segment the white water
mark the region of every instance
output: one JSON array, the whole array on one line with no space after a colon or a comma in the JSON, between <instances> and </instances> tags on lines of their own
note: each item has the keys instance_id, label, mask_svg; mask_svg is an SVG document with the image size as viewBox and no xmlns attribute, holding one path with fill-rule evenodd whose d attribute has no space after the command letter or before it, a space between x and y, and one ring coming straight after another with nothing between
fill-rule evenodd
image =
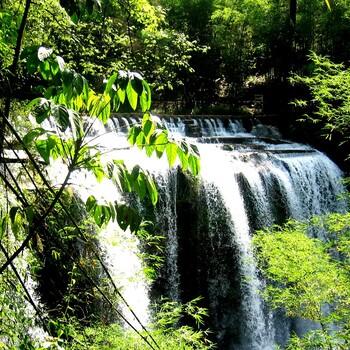
<instances>
[{"instance_id":1,"label":"white water","mask_svg":"<svg viewBox=\"0 0 350 350\"><path fill-rule=\"evenodd\" d=\"M239 162L230 159L230 155L222 151L215 147L202 146L200 149L203 156L201 176L204 182L207 200L206 202L209 212L209 220L210 224L208 230L208 235L220 236L215 227L216 213L220 209L215 202L215 192L211 195L211 187L218 189L229 212L230 227L232 235L232 244L236 244L240 255L239 260L242 277L242 314L240 328L240 334L246 339L242 340L239 348L243 350L263 350L272 349L273 342L273 338L268 330L270 327L266 323L262 308L262 304L258 292L261 288L255 267L252 253L250 247L251 238L249 225L243 198L237 182L235 176L238 172L244 171L250 178L257 190L261 183L260 179L256 178L256 172L250 170L254 169L244 169L241 165L247 165L247 163L239 164ZM221 290L220 293L225 293L225 290Z\"/></svg>"},{"instance_id":2,"label":"white water","mask_svg":"<svg viewBox=\"0 0 350 350\"><path fill-rule=\"evenodd\" d=\"M270 145L255 139L253 143L264 146L264 152L256 152L240 145L231 151L224 151L219 144L199 144L202 167L200 178L199 202L204 203L208 216L207 239L212 248L219 247L221 242L238 255L231 258L238 260L240 297L238 310L234 308L222 310L221 302L231 292L232 284L226 270L217 269L208 261L209 271L199 271L198 274L206 278L207 300L219 341L224 339L230 333L230 329L235 329L235 338L230 341L226 349L241 350L272 350L276 339L288 337L288 324L274 319L274 315L268 311L260 298L258 291L263 287L258 277L250 247L252 231L249 203L253 204L257 215L254 219L255 225L261 228L276 223L275 211L280 202L275 202L277 189L279 198L283 203L285 215L298 219L308 218L313 214L321 214L331 211L344 211L344 203L337 200L337 195L342 193L343 189L339 181L342 175L339 169L324 155L318 152L300 153L311 148L298 144ZM177 223L182 220L178 215L176 206L177 190L176 171L167 171L165 161L149 159L136 150L124 152L116 151L118 156L125 156L130 164L139 164L155 174L160 193L164 195L156 212L156 225L160 225L160 233L166 237L165 251L166 259L166 296L175 301L182 301L181 272L179 268L179 246L177 232ZM148 285L142 278L142 266L137 257L137 242L111 225L100 236L109 257L111 267L118 285L123 286L122 292L137 315L145 323L148 319ZM76 183L84 184L84 190L79 190L83 199L92 194L101 199L113 200L122 198L113 184L104 182L98 185L86 178L76 178ZM213 137L242 135L249 136L240 126L231 121L226 129L220 121L206 120L197 120L204 136ZM121 143L120 134L111 132L102 136L102 130L97 125L95 135L100 136L96 141L109 151L124 145L125 135ZM168 129L176 134L185 135L185 126L180 119L174 124L167 122ZM230 236L223 232L217 217L224 215ZM242 190L242 178L249 188L248 192ZM294 150L294 153L274 153L282 150ZM218 264L225 265L226 261L219 261ZM121 123L113 123L119 127ZM194 234L189 230L188 235Z\"/></svg>"}]
</instances>

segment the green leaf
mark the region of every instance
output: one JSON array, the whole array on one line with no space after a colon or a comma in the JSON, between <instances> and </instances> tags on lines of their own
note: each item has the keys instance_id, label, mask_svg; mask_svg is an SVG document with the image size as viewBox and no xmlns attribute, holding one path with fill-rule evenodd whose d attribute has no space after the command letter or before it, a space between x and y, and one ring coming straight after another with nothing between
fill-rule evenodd
<instances>
[{"instance_id":1,"label":"green leaf","mask_svg":"<svg viewBox=\"0 0 350 350\"><path fill-rule=\"evenodd\" d=\"M23 138L23 143L27 146L35 139L44 134L48 132L45 129L41 128L35 128L28 132Z\"/></svg>"},{"instance_id":2,"label":"green leaf","mask_svg":"<svg viewBox=\"0 0 350 350\"><path fill-rule=\"evenodd\" d=\"M69 113L67 109L64 105L56 105L52 103L51 106L51 115L53 116L57 123L60 127L62 131L65 131L69 125L70 123L69 117Z\"/></svg>"},{"instance_id":3,"label":"green leaf","mask_svg":"<svg viewBox=\"0 0 350 350\"><path fill-rule=\"evenodd\" d=\"M115 164L114 179L117 183L122 191L126 191L131 192L132 188L129 179L129 175L126 167L124 163L118 162L114 162Z\"/></svg>"},{"instance_id":4,"label":"green leaf","mask_svg":"<svg viewBox=\"0 0 350 350\"><path fill-rule=\"evenodd\" d=\"M38 50L40 46L38 45L34 45L32 46L26 47L22 52L20 58L21 56L21 59L27 58L27 64L26 62L27 69L29 74L34 74L36 71L40 63L40 61L38 57Z\"/></svg>"},{"instance_id":5,"label":"green leaf","mask_svg":"<svg viewBox=\"0 0 350 350\"><path fill-rule=\"evenodd\" d=\"M136 110L137 106L138 96L138 94L134 89L130 80L128 84L127 83L126 91L127 97L131 107L132 107L133 110Z\"/></svg>"},{"instance_id":6,"label":"green leaf","mask_svg":"<svg viewBox=\"0 0 350 350\"><path fill-rule=\"evenodd\" d=\"M32 111L36 119L36 122L40 124L41 123L50 116L51 108L51 102L48 100L44 98L34 99L28 106L28 108L33 105L33 102L35 101L36 103L33 108Z\"/></svg>"},{"instance_id":7,"label":"green leaf","mask_svg":"<svg viewBox=\"0 0 350 350\"><path fill-rule=\"evenodd\" d=\"M108 120L110 117L111 110L110 101L110 96L105 94L101 95L97 95L91 94L88 101L87 106L89 113L90 117L96 117L100 120L105 124Z\"/></svg>"},{"instance_id":8,"label":"green leaf","mask_svg":"<svg viewBox=\"0 0 350 350\"><path fill-rule=\"evenodd\" d=\"M177 156L177 150L178 146L176 144L172 143L168 143L166 146L166 152L169 166L173 166L174 162L175 163Z\"/></svg>"},{"instance_id":9,"label":"green leaf","mask_svg":"<svg viewBox=\"0 0 350 350\"><path fill-rule=\"evenodd\" d=\"M117 94L119 99L121 103L124 103L125 101L126 95L126 91L122 89L119 87L117 91Z\"/></svg>"},{"instance_id":10,"label":"green leaf","mask_svg":"<svg viewBox=\"0 0 350 350\"><path fill-rule=\"evenodd\" d=\"M147 188L146 180L145 177L146 177L144 173L140 172L142 173L139 173L136 179L135 179L133 183L133 187L140 199L143 200L146 194Z\"/></svg>"},{"instance_id":11,"label":"green leaf","mask_svg":"<svg viewBox=\"0 0 350 350\"><path fill-rule=\"evenodd\" d=\"M101 205L99 204L94 196L90 196L85 203L86 209L90 214L93 218L96 224L100 227L104 226L102 225L107 225L111 218L115 217L114 207L111 205Z\"/></svg>"},{"instance_id":12,"label":"green leaf","mask_svg":"<svg viewBox=\"0 0 350 350\"><path fill-rule=\"evenodd\" d=\"M71 109L68 110L69 116L69 121L72 132L74 139L79 139L83 138L84 134L84 131L83 120L79 114L75 111Z\"/></svg>"},{"instance_id":13,"label":"green leaf","mask_svg":"<svg viewBox=\"0 0 350 350\"><path fill-rule=\"evenodd\" d=\"M148 138L148 136L152 133L155 128L155 127L152 121L148 119L146 121L142 123L143 132L146 138Z\"/></svg>"},{"instance_id":14,"label":"green leaf","mask_svg":"<svg viewBox=\"0 0 350 350\"><path fill-rule=\"evenodd\" d=\"M158 192L155 184L153 178L149 175L147 175L145 179L146 180L146 184L151 201L153 205L157 205L156 204L158 200Z\"/></svg>"},{"instance_id":15,"label":"green leaf","mask_svg":"<svg viewBox=\"0 0 350 350\"><path fill-rule=\"evenodd\" d=\"M57 159L59 157L64 155L63 149L61 144L61 140L56 136L55 135L51 135L48 139L44 140L36 140L35 144L37 150L47 165L50 164L50 155L53 159Z\"/></svg>"},{"instance_id":16,"label":"green leaf","mask_svg":"<svg viewBox=\"0 0 350 350\"><path fill-rule=\"evenodd\" d=\"M44 97L47 99L51 99L56 96L57 92L57 90L56 86L52 85L53 86L48 87L45 92Z\"/></svg>"},{"instance_id":17,"label":"green leaf","mask_svg":"<svg viewBox=\"0 0 350 350\"><path fill-rule=\"evenodd\" d=\"M164 145L164 146L169 143L168 136L168 131L163 129L156 129L152 134L150 138L150 142L151 144L160 145Z\"/></svg>"},{"instance_id":18,"label":"green leaf","mask_svg":"<svg viewBox=\"0 0 350 350\"><path fill-rule=\"evenodd\" d=\"M142 128L140 126L136 125L131 127L128 132L128 138L127 136L128 142L132 145L134 145L136 143L138 135L141 133L143 133L142 130Z\"/></svg>"},{"instance_id":19,"label":"green leaf","mask_svg":"<svg viewBox=\"0 0 350 350\"><path fill-rule=\"evenodd\" d=\"M118 75L118 73L114 73L108 80L105 87L105 92L108 93L109 93L112 88L112 87L116 80Z\"/></svg>"},{"instance_id":20,"label":"green leaf","mask_svg":"<svg viewBox=\"0 0 350 350\"><path fill-rule=\"evenodd\" d=\"M67 91L72 89L72 84L74 77L74 73L70 70L66 68L62 71L62 76L63 90L66 91L65 93L67 94Z\"/></svg>"},{"instance_id":21,"label":"green leaf","mask_svg":"<svg viewBox=\"0 0 350 350\"><path fill-rule=\"evenodd\" d=\"M143 112L149 110L151 106L151 92L150 88L148 84L145 80L142 80L143 90L143 91L140 98L140 102ZM142 103L141 101L142 99Z\"/></svg>"},{"instance_id":22,"label":"green leaf","mask_svg":"<svg viewBox=\"0 0 350 350\"><path fill-rule=\"evenodd\" d=\"M129 226L131 232L136 232L140 226L140 225L142 221L140 216L137 211L129 206L124 204L120 204L116 203L115 205L117 214L117 221L121 229L126 230Z\"/></svg>"},{"instance_id":23,"label":"green leaf","mask_svg":"<svg viewBox=\"0 0 350 350\"><path fill-rule=\"evenodd\" d=\"M144 145L143 148L145 147L146 153L147 156L150 157L156 149L156 146L154 145Z\"/></svg>"},{"instance_id":24,"label":"green leaf","mask_svg":"<svg viewBox=\"0 0 350 350\"><path fill-rule=\"evenodd\" d=\"M87 211L90 212L97 203L97 201L95 197L91 195L90 195L86 201L85 206Z\"/></svg>"},{"instance_id":25,"label":"green leaf","mask_svg":"<svg viewBox=\"0 0 350 350\"><path fill-rule=\"evenodd\" d=\"M22 217L20 214L20 208L18 207L11 207L10 211L9 212L9 216L11 224L11 228L14 235L18 240L20 230L22 227Z\"/></svg>"},{"instance_id":26,"label":"green leaf","mask_svg":"<svg viewBox=\"0 0 350 350\"><path fill-rule=\"evenodd\" d=\"M81 75L77 73L74 73L73 84L73 86L77 95L79 95L83 93L85 81L85 78Z\"/></svg>"},{"instance_id":27,"label":"green leaf","mask_svg":"<svg viewBox=\"0 0 350 350\"><path fill-rule=\"evenodd\" d=\"M47 80L49 79L51 74L50 63L46 60L42 62L41 62L39 66L40 72L42 76L45 80Z\"/></svg>"},{"instance_id":28,"label":"green leaf","mask_svg":"<svg viewBox=\"0 0 350 350\"><path fill-rule=\"evenodd\" d=\"M37 140L36 143L36 148L39 153L47 165L51 164L50 163L50 151L47 147L47 140Z\"/></svg>"},{"instance_id":29,"label":"green leaf","mask_svg":"<svg viewBox=\"0 0 350 350\"><path fill-rule=\"evenodd\" d=\"M199 158L195 157L197 156L189 155L188 162L188 164L192 172L195 176L199 174L200 170L200 163Z\"/></svg>"},{"instance_id":30,"label":"green leaf","mask_svg":"<svg viewBox=\"0 0 350 350\"><path fill-rule=\"evenodd\" d=\"M183 151L180 147L177 148L177 152L182 168L182 170L186 170L188 166L188 154Z\"/></svg>"}]
</instances>

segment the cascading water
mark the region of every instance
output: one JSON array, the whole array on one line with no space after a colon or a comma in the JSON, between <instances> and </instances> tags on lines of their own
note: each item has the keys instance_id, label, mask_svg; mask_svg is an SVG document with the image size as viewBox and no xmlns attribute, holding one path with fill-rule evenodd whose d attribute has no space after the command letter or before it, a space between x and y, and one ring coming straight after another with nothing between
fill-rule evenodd
<instances>
[{"instance_id":1,"label":"cascading water","mask_svg":"<svg viewBox=\"0 0 350 350\"><path fill-rule=\"evenodd\" d=\"M254 229L261 229L276 223L281 224L288 218L302 219L330 212L340 212L345 210L345 203L337 197L344 191L340 181L342 173L325 155L307 146L279 141L271 138L271 144L244 132L239 123L235 129L230 122L222 133L222 125L211 120L201 122L207 129L204 134L209 137L208 141L218 144L199 144L201 155L202 169L197 183L189 180L179 173L176 193L172 198L167 198L165 206L158 209L158 213L174 220L169 231L168 248L172 253L167 256L165 271L171 271L169 278L178 278L170 290L165 284L158 294L174 296L184 303L201 294L204 298L204 304L209 310L210 318L209 325L214 332L221 349L239 350L273 350L275 342L283 346L288 338L292 327L301 329L297 323L268 310L258 294L264 283L259 280L250 246L250 242ZM185 129L182 125L178 132L183 135ZM168 200L174 200L175 204L169 204ZM174 285L180 289L174 293ZM157 216L161 222L166 218ZM177 131L172 124L172 131Z\"/></svg>"},{"instance_id":2,"label":"cascading water","mask_svg":"<svg viewBox=\"0 0 350 350\"><path fill-rule=\"evenodd\" d=\"M149 295L154 298L165 296L174 301L186 302L199 296L203 296L203 305L210 311L208 323L221 349L234 350L272 350L275 344L284 345L291 331L292 321L268 309L258 294L264 282L259 279L250 247L250 242L254 231L276 223L280 224L290 217L298 219L308 218L312 215L345 210L345 203L337 198L344 190L340 182L342 172L325 155L307 146L266 138L266 131L261 139L246 132L240 123L228 119L224 121L203 119L188 121L169 117L164 124L171 132L184 136L199 132L205 137L198 139L201 156L202 169L198 179L194 179L175 169L168 170L164 161L149 159L140 155L137 150L127 151L126 157L131 164L139 164L154 174L160 196L160 200L151 216L155 221L156 234L165 236L165 263ZM112 152L112 146L121 147L120 136L121 129L128 130L129 124L137 120L118 117L109 127L108 133L103 136L101 130L97 126L94 131L100 145ZM148 303L148 286L140 280L141 285L133 284L125 289L127 298L136 313L146 322ZM110 266L118 266L121 252L113 252L110 231L106 232L104 245L111 261ZM109 184L105 188L101 183L95 192L108 197L112 192L116 194L116 189ZM135 246L124 255L126 261L127 253L135 257ZM119 127L117 133L110 132L114 125ZM149 209L140 207L140 211L146 214ZM136 262L131 267L141 269ZM133 303L132 299L141 300L141 303ZM114 276L122 274L119 269Z\"/></svg>"}]
</instances>

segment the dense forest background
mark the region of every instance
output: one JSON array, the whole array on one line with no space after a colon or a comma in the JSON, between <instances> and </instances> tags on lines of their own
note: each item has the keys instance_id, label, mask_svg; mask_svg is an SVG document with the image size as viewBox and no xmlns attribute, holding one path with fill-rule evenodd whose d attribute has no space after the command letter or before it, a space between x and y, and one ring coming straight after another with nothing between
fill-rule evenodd
<instances>
[{"instance_id":1,"label":"dense forest background","mask_svg":"<svg viewBox=\"0 0 350 350\"><path fill-rule=\"evenodd\" d=\"M348 65L349 53L350 10L346 0L341 0L330 4L319 0L305 1L271 1L265 0L249 1L192 0L128 1L54 1L32 2L23 38L21 55L15 81L11 82L12 95L22 100L36 97L40 92L40 77L34 73L35 67L29 56L40 46L48 47L61 56L73 68L84 76L94 87L101 87L104 78L119 69L137 70L147 79L153 90L153 109L166 113L209 114L253 114L257 112L254 105L256 95L263 95L263 110L258 112L274 117L269 122L275 124L286 138L304 141L312 139L313 144L322 150L328 149L339 163L344 157L337 152L333 152L331 143L324 144L320 129L307 124L296 123L304 111L294 109L290 103L296 98L305 97L309 91L304 84L292 84L289 79L294 74L309 74L315 66L308 57L312 51L319 55L327 55L333 62ZM2 68L0 93L3 97L8 89L6 68L10 67L16 38L14 34L19 25L23 10L21 2L11 1L1 1L2 15L1 27L2 47L0 60Z\"/></svg>"},{"instance_id":2,"label":"dense forest background","mask_svg":"<svg viewBox=\"0 0 350 350\"><path fill-rule=\"evenodd\" d=\"M232 115L242 117L248 126L260 119L280 130L284 138L311 144L324 151L348 172L349 107L350 79L349 60L350 10L347 0L330 1L314 0L49 0L0 0L0 124L1 182L2 186L0 232L0 348L21 349L87 349L141 349L145 347L175 349L209 349L213 347L212 339L203 326L206 313L199 298L182 305L164 301L155 314L149 329L140 323L141 331L125 332L114 320L125 321L119 307L125 300L114 282L104 261L98 241L100 230L114 220L121 230L130 230L148 252L143 258L151 279L162 262L162 238L152 234L151 224L143 222L138 210L121 201L101 203L91 195L84 204L69 187L72 174L81 171L94 175L96 181L110 180L129 196L134 195L151 207L157 203L158 193L152 177L138 166L128 170L123 160L114 159L105 166L102 162L103 154L87 137L95 122L107 123L112 113L140 113L143 122L129 129L128 141L150 155L165 156L171 167L178 160L183 172L189 170L194 182L200 168L198 148L187 140L174 140L150 113ZM341 239L331 244L305 239L306 226L291 222L287 229L298 234L290 254L298 254L300 246L305 248L303 264L287 271L292 280L282 280L285 285L308 290L299 299L309 307L307 317L327 325L339 322L339 334L323 329L320 337L301 341L324 342L329 348L344 349L349 343L349 291L349 250L348 217L344 215L320 223ZM256 243L263 269L282 257L283 249L272 249L278 244L281 227L267 232L278 241L264 242L265 235ZM298 306L291 302L282 292L272 295L272 302L291 308L291 315L300 316ZM60 161L64 180L50 184L50 167L55 159ZM334 302L339 304L333 319L319 312L323 304ZM38 321L48 337L40 345L31 333ZM304 289L304 273L295 287L295 275L305 270L316 277ZM33 296L26 281L35 279L40 304ZM309 271L308 261L321 269L317 275ZM339 252L343 257L342 264L330 254L330 250ZM48 119L55 120L54 129L43 126ZM301 340L297 337L288 349L297 349ZM324 291L316 301L311 298L323 287ZM35 318L28 314L27 305L31 305ZM267 270L266 278L279 279ZM274 252L275 256L264 255L266 251ZM257 96L263 96L263 103L257 101Z\"/></svg>"}]
</instances>

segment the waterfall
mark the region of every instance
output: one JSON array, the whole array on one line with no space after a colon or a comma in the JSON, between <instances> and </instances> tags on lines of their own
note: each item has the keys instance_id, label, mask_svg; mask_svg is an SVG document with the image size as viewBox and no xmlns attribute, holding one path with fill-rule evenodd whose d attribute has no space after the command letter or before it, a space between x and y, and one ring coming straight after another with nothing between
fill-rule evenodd
<instances>
[{"instance_id":1,"label":"waterfall","mask_svg":"<svg viewBox=\"0 0 350 350\"><path fill-rule=\"evenodd\" d=\"M254 230L285 222L287 218L305 219L330 212L344 212L346 203L338 197L345 191L341 183L342 172L329 158L308 146L290 142L267 142L266 138L256 137L229 123L223 132L223 125L212 120L199 120L206 129L202 134L209 138L209 144L204 143L198 144L201 155L202 168L197 184L179 172L177 185L174 180L174 172L169 172L171 178L167 181L162 177L158 184L166 201L159 204L157 220L162 223L162 232L167 231L167 248L165 273L169 276L157 285L161 294L185 302L199 295L203 296L205 305L209 309L210 319L208 323L215 334L215 339L223 349L242 350L272 350L275 344L284 345L290 334L291 321L278 313L270 311L258 294L265 283L259 279L250 245ZM174 186L171 196L164 192L164 186ZM181 135L185 130L181 124Z\"/></svg>"},{"instance_id":2,"label":"waterfall","mask_svg":"<svg viewBox=\"0 0 350 350\"><path fill-rule=\"evenodd\" d=\"M136 240L127 233L122 233L113 225L109 225L101 235L101 241L107 255L112 274L123 290L129 304L144 323L148 320L149 304L164 296L173 301L186 302L199 296L203 296L203 306L209 309L208 323L220 348L227 350L273 350L275 343L284 346L289 336L291 325L290 320L268 309L259 294L265 283L259 278L250 244L254 231L275 224L283 224L287 218L305 219L330 212L345 212L345 202L338 198L345 191L340 181L342 174L338 167L325 155L308 146L276 139L277 132L266 133L267 128L259 128L265 132L260 138L256 129L254 134L246 132L241 123L230 119L222 120L203 118L196 120L184 120L172 117L165 119L165 125L170 132L185 137L191 136L192 142L198 142L202 167L200 175L195 179L176 168L168 169L164 159L158 160L141 155L137 149L123 151L117 150L117 157L124 158L131 165L138 164L153 173L159 193L159 202L155 208L144 207L137 201L139 212L155 221L155 234L164 237L164 265L152 286L140 277L143 269L138 258L138 245ZM112 155L114 149L124 145L125 135L121 138L121 132L127 130L138 119L119 117L107 126L107 133L102 134L101 125L94 125L91 137L100 145ZM75 186L84 201L90 194L109 200L123 199L112 182L104 181L96 185L80 174L71 182L84 185L84 189ZM118 132L111 132L115 126Z\"/></svg>"}]
</instances>

